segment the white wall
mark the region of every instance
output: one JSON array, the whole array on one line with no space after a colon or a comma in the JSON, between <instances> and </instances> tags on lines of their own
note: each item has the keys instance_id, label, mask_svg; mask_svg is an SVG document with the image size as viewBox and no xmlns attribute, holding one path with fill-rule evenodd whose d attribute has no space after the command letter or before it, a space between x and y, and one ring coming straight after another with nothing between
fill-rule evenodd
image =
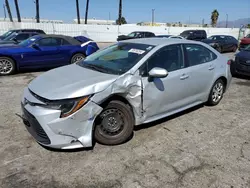
<instances>
[{"instance_id":1,"label":"white wall","mask_svg":"<svg viewBox=\"0 0 250 188\"><path fill-rule=\"evenodd\" d=\"M51 34L62 34L72 36L81 35L85 35L98 42L112 42L116 41L117 36L123 34L128 34L133 31L152 31L157 35L164 34L179 35L182 31L190 29L201 29L201 28L189 27L166 27L162 26L158 27L146 26L122 25L123 26L111 25L89 25L79 24L81 25L75 24L64 24L42 23L22 23L0 22L0 34L4 33L10 29L19 28L36 28L43 29L46 33ZM239 33L239 29L235 28L203 28L202 29L206 30L208 36L216 34L222 34L229 35L233 36L238 39ZM242 34L245 35L250 33L250 29L248 29Z\"/></svg>"}]
</instances>

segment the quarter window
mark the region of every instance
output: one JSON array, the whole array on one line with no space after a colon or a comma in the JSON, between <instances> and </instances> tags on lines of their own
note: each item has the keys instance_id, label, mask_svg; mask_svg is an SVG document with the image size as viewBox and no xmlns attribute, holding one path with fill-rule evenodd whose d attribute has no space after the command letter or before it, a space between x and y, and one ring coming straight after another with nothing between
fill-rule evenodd
<instances>
[{"instance_id":1,"label":"quarter window","mask_svg":"<svg viewBox=\"0 0 250 188\"><path fill-rule=\"evenodd\" d=\"M189 66L193 66L201 64L215 60L217 58L216 54L215 54L211 51L205 47L201 45L193 44L185 44L184 47L186 51L187 57L189 62Z\"/></svg>"},{"instance_id":2,"label":"quarter window","mask_svg":"<svg viewBox=\"0 0 250 188\"><path fill-rule=\"evenodd\" d=\"M20 34L16 36L16 40L20 41L18 40L22 41L20 40L24 40L28 38L29 38L29 34Z\"/></svg>"},{"instance_id":3,"label":"quarter window","mask_svg":"<svg viewBox=\"0 0 250 188\"><path fill-rule=\"evenodd\" d=\"M152 56L150 58L145 64L143 68L142 73L143 76L147 76L149 71L154 68L157 67L166 69L169 73L170 72L183 68L184 68L184 63L181 45L171 45L164 47L157 52Z\"/></svg>"}]
</instances>

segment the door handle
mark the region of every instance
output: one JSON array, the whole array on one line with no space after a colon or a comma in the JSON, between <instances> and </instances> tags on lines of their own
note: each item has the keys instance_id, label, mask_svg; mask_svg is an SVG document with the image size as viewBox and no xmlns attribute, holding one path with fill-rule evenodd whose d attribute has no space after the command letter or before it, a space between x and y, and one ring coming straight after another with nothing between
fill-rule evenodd
<instances>
[{"instance_id":1,"label":"door handle","mask_svg":"<svg viewBox=\"0 0 250 188\"><path fill-rule=\"evenodd\" d=\"M207 69L209 70L213 70L214 68L214 66L211 66Z\"/></svg>"},{"instance_id":2,"label":"door handle","mask_svg":"<svg viewBox=\"0 0 250 188\"><path fill-rule=\"evenodd\" d=\"M185 74L184 74L179 78L182 80L189 78L189 75Z\"/></svg>"}]
</instances>

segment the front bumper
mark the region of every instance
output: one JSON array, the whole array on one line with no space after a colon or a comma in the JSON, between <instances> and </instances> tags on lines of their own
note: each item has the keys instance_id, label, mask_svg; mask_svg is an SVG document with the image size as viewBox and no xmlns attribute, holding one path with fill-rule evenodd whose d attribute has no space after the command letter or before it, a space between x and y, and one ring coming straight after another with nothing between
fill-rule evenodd
<instances>
[{"instance_id":1,"label":"front bumper","mask_svg":"<svg viewBox=\"0 0 250 188\"><path fill-rule=\"evenodd\" d=\"M236 74L244 75L246 76L250 76L250 64L248 63L246 63L246 59L242 59L238 57L236 57L234 62L233 63L232 68Z\"/></svg>"},{"instance_id":2,"label":"front bumper","mask_svg":"<svg viewBox=\"0 0 250 188\"><path fill-rule=\"evenodd\" d=\"M102 108L96 104L90 100L87 104L75 113L68 117L64 118L60 118L61 111L49 109L39 105L34 104L38 103L42 104L42 102L33 97L26 87L22 100L22 110L24 123L26 127L29 132L36 140L40 144L48 147L60 149L73 149L92 146L92 135L94 122L96 117L102 110Z\"/></svg>"}]
</instances>

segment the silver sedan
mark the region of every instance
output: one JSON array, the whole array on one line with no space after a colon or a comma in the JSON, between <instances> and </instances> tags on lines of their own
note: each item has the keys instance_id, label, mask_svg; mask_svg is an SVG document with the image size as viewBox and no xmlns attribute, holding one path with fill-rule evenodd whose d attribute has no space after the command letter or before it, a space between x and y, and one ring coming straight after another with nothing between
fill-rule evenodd
<instances>
[{"instance_id":1,"label":"silver sedan","mask_svg":"<svg viewBox=\"0 0 250 188\"><path fill-rule=\"evenodd\" d=\"M106 145L114 145L123 143L130 139L135 125L151 122L203 103L210 105L217 105L221 100L231 81L230 65L231 61L206 44L187 40L150 38L152 39L136 39L117 43L93 54L82 61L46 72L33 80L24 91L21 104L23 114L22 118L30 134L42 145L54 148L67 149L86 147L93 147L93 140Z\"/></svg>"}]
</instances>

